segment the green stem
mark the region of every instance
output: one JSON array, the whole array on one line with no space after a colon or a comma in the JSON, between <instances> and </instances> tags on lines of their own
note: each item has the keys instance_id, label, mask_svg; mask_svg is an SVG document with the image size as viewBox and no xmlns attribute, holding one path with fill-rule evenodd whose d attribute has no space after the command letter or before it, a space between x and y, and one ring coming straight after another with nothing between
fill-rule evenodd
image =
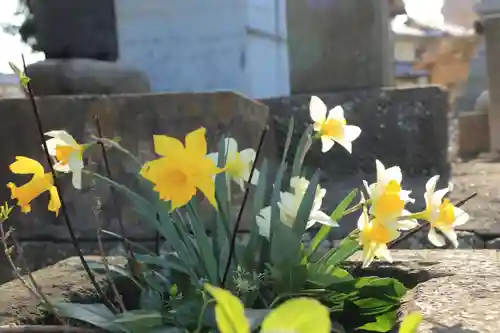
<instances>
[{"instance_id":1,"label":"green stem","mask_svg":"<svg viewBox=\"0 0 500 333\"><path fill-rule=\"evenodd\" d=\"M345 211L342 216L343 217L350 214L355 212L362 208L365 205L371 204L372 199L368 199L353 206Z\"/></svg>"},{"instance_id":2,"label":"green stem","mask_svg":"<svg viewBox=\"0 0 500 333\"><path fill-rule=\"evenodd\" d=\"M209 304L213 303L215 300L216 299L211 299L207 301L204 293L202 294L203 296L204 302L198 318L197 327L195 331L195 333L201 333L201 331L203 324L203 318L207 309Z\"/></svg>"}]
</instances>

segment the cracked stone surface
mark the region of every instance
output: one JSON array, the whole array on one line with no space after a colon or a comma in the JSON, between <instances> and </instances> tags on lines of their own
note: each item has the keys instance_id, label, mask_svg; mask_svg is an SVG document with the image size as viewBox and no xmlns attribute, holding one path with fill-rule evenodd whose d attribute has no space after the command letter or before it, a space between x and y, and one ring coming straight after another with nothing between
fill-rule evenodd
<instances>
[{"instance_id":1,"label":"cracked stone surface","mask_svg":"<svg viewBox=\"0 0 500 333\"><path fill-rule=\"evenodd\" d=\"M376 273L381 276L392 276L411 286L415 286L407 295L401 311L405 313L417 310L423 312L424 318L419 333L497 333L500 326L500 308L498 304L500 293L500 252L495 250L459 250L392 250L394 263L375 262L372 267L362 272L366 274ZM54 298L73 299L91 294L91 288L81 269L77 258L73 257L36 272L34 276L45 292ZM16 280L0 286L0 325L23 322L36 322L42 319L30 294ZM123 259L119 257L111 257L110 262L118 262ZM358 252L353 259L360 258Z\"/></svg>"},{"instance_id":2,"label":"cracked stone surface","mask_svg":"<svg viewBox=\"0 0 500 333\"><path fill-rule=\"evenodd\" d=\"M500 256L498 251L494 250L422 250L418 251L404 250L392 251L395 264L400 270L405 270L410 274L421 274L423 280L428 279L419 284L407 294L406 301L402 308L403 312L421 311L424 316L424 320L420 327L419 333L497 333L500 326L500 309L498 305L500 294ZM387 265L383 263L377 263L372 269L378 270Z\"/></svg>"}]
</instances>

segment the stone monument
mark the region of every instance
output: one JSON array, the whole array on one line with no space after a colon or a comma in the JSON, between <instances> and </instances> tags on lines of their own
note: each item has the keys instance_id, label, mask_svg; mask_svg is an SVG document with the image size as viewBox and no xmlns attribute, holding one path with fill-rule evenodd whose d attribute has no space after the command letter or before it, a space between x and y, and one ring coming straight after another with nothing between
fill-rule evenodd
<instances>
[{"instance_id":1,"label":"stone monument","mask_svg":"<svg viewBox=\"0 0 500 333\"><path fill-rule=\"evenodd\" d=\"M32 86L35 94L41 95L103 94L149 92L150 88L147 76L132 66L125 66L117 62L119 58L114 4L114 0L88 0L82 1L45 0L41 1L33 1L31 8L36 24L36 39L47 60L30 65L27 71L32 80Z\"/></svg>"},{"instance_id":2,"label":"stone monument","mask_svg":"<svg viewBox=\"0 0 500 333\"><path fill-rule=\"evenodd\" d=\"M393 54L390 36L390 22L391 8L388 0L368 1L364 0L296 0L287 2L287 20L289 41L292 93L314 93L342 90L372 88L391 85L393 80Z\"/></svg>"},{"instance_id":3,"label":"stone monument","mask_svg":"<svg viewBox=\"0 0 500 333\"><path fill-rule=\"evenodd\" d=\"M490 142L489 146L491 152L496 154L500 152L500 75L497 74L500 73L500 1L496 0L482 0L476 5L475 10L479 15L483 27L486 47L486 61L488 76L488 86L490 103L488 110L489 136Z\"/></svg>"},{"instance_id":4,"label":"stone monument","mask_svg":"<svg viewBox=\"0 0 500 333\"><path fill-rule=\"evenodd\" d=\"M287 2L283 0L249 0L245 1L225 0L208 1L190 0L149 0L145 1L129 0L115 0L115 7L117 27L119 63L141 69L149 76L154 91L200 92L219 90L233 90L252 98L264 98L290 95L286 22L285 11Z\"/></svg>"}]
</instances>

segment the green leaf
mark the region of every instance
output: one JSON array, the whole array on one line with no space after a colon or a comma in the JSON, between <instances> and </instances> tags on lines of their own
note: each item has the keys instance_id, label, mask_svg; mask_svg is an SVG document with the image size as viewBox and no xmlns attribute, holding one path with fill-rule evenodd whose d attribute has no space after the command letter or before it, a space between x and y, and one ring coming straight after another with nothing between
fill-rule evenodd
<instances>
[{"instance_id":1,"label":"green leaf","mask_svg":"<svg viewBox=\"0 0 500 333\"><path fill-rule=\"evenodd\" d=\"M134 258L139 262L149 265L154 265L166 269L170 269L175 270L181 273L188 274L188 269L185 265L174 253L161 256L153 255L134 254Z\"/></svg>"},{"instance_id":2,"label":"green leaf","mask_svg":"<svg viewBox=\"0 0 500 333\"><path fill-rule=\"evenodd\" d=\"M361 248L357 236L357 232L355 231L343 239L337 248L330 249L318 262L323 265L332 266L337 266L345 261Z\"/></svg>"},{"instance_id":3,"label":"green leaf","mask_svg":"<svg viewBox=\"0 0 500 333\"><path fill-rule=\"evenodd\" d=\"M361 329L372 332L388 332L395 326L397 319L397 311L393 311L377 316L375 322L367 323L357 329Z\"/></svg>"},{"instance_id":4,"label":"green leaf","mask_svg":"<svg viewBox=\"0 0 500 333\"><path fill-rule=\"evenodd\" d=\"M349 206L356 197L358 192L358 189L354 189L343 199L335 209L330 216L332 220L337 221L338 221L344 216L345 212Z\"/></svg>"},{"instance_id":5,"label":"green leaf","mask_svg":"<svg viewBox=\"0 0 500 333\"><path fill-rule=\"evenodd\" d=\"M307 281L326 288L335 283L347 281L354 279L347 271L338 267L332 266L326 266L320 265L316 263L309 263L307 266Z\"/></svg>"},{"instance_id":6,"label":"green leaf","mask_svg":"<svg viewBox=\"0 0 500 333\"><path fill-rule=\"evenodd\" d=\"M199 251L201 261L205 268L208 275L209 281L213 284L219 284L219 278L217 261L214 255L212 248L211 242L206 233L205 228L204 221L201 220L197 212L193 202L188 204L188 210L189 220Z\"/></svg>"},{"instance_id":7,"label":"green leaf","mask_svg":"<svg viewBox=\"0 0 500 333\"><path fill-rule=\"evenodd\" d=\"M359 190L355 189L349 193L337 206L330 216L333 221L339 221L343 216L345 211L349 206L356 196ZM309 248L306 253L309 256L316 251L319 246L331 230L331 227L327 226L328 225L323 225L317 233L313 239Z\"/></svg>"},{"instance_id":8,"label":"green leaf","mask_svg":"<svg viewBox=\"0 0 500 333\"><path fill-rule=\"evenodd\" d=\"M100 180L105 182L116 189L130 199L133 204L135 211L149 221L155 223L156 219L156 210L153 204L143 197L137 193L131 190L127 187L114 181L109 178L94 172L87 170L83 170L83 172L92 176Z\"/></svg>"},{"instance_id":9,"label":"green leaf","mask_svg":"<svg viewBox=\"0 0 500 333\"><path fill-rule=\"evenodd\" d=\"M139 300L140 306L141 309L146 310L154 311L155 310L159 311L163 309L164 302L161 293L151 288L146 288L141 291Z\"/></svg>"},{"instance_id":10,"label":"green leaf","mask_svg":"<svg viewBox=\"0 0 500 333\"><path fill-rule=\"evenodd\" d=\"M221 172L215 176L215 190L216 198L218 206L218 223L222 223L228 239L232 238L231 237L232 230L230 230L231 220L232 222L231 213L231 203L232 199L231 196L228 176L225 172ZM225 144L225 139L226 138L222 137L219 142L218 147L218 161L217 165L221 168L225 167L227 159L227 153L226 155L227 148Z\"/></svg>"},{"instance_id":11,"label":"green leaf","mask_svg":"<svg viewBox=\"0 0 500 333\"><path fill-rule=\"evenodd\" d=\"M161 312L157 311L143 310L134 310L125 312L117 316L112 322L126 328L128 330L133 333L141 333L153 328L163 326L163 318Z\"/></svg>"},{"instance_id":12,"label":"green leaf","mask_svg":"<svg viewBox=\"0 0 500 333\"><path fill-rule=\"evenodd\" d=\"M249 239L243 255L244 264L247 271L251 271L257 269L256 264L256 260L261 252L262 254L263 237L260 236L259 228L256 221L257 217L260 213L260 210L264 207L265 197L267 189L268 165L268 160L264 159L261 165L258 182L253 197L253 210L254 222L251 226Z\"/></svg>"},{"instance_id":13,"label":"green leaf","mask_svg":"<svg viewBox=\"0 0 500 333\"><path fill-rule=\"evenodd\" d=\"M275 178L271 201L271 226L270 235L271 243L274 242L273 237L274 237L275 229L278 228L277 226L281 225L279 208L277 204L280 201L281 197L282 182L287 166L286 159L290 145L293 133L294 127L294 117L290 118L286 141L279 169L276 178Z\"/></svg>"},{"instance_id":14,"label":"green leaf","mask_svg":"<svg viewBox=\"0 0 500 333\"><path fill-rule=\"evenodd\" d=\"M175 223L172 221L169 210L170 206L168 202L164 202L158 204L159 214L159 220L155 220L155 225L157 229L165 238L174 251L178 254L181 261L184 262L187 269L190 275L195 281L202 277L197 274L200 268L198 264L198 258L196 253L188 239L189 235L183 231L184 223L181 219L176 219ZM178 214L178 212L174 212L174 214Z\"/></svg>"},{"instance_id":15,"label":"green leaf","mask_svg":"<svg viewBox=\"0 0 500 333\"><path fill-rule=\"evenodd\" d=\"M399 329L399 333L417 333L418 328L423 319L422 313L418 312L413 312L408 314L404 317L402 321Z\"/></svg>"},{"instance_id":16,"label":"green leaf","mask_svg":"<svg viewBox=\"0 0 500 333\"><path fill-rule=\"evenodd\" d=\"M26 74L17 67L14 63L10 62L9 63L9 64L11 68L18 78L21 85L22 85L25 89L31 80Z\"/></svg>"},{"instance_id":17,"label":"green leaf","mask_svg":"<svg viewBox=\"0 0 500 333\"><path fill-rule=\"evenodd\" d=\"M148 332L146 333L189 333L189 331L187 330L176 327L170 326L162 326L164 327L155 328L148 330Z\"/></svg>"},{"instance_id":18,"label":"green leaf","mask_svg":"<svg viewBox=\"0 0 500 333\"><path fill-rule=\"evenodd\" d=\"M299 142L294 158L292 169L292 173L291 177L298 177L301 175L302 165L306 155L311 146L312 142L311 134L313 129L312 124L306 128Z\"/></svg>"},{"instance_id":19,"label":"green leaf","mask_svg":"<svg viewBox=\"0 0 500 333\"><path fill-rule=\"evenodd\" d=\"M116 317L104 304L90 304L68 303L57 303L53 305L58 316L68 318L79 320L83 322L88 323L100 328L114 332L130 332L129 330L113 322Z\"/></svg>"},{"instance_id":20,"label":"green leaf","mask_svg":"<svg viewBox=\"0 0 500 333\"><path fill-rule=\"evenodd\" d=\"M306 229L306 226L309 219L314 202L317 189L319 183L319 179L320 173L318 169L311 179L307 189L303 197L296 216L295 222L293 225L293 229L296 235L301 239Z\"/></svg>"}]
</instances>

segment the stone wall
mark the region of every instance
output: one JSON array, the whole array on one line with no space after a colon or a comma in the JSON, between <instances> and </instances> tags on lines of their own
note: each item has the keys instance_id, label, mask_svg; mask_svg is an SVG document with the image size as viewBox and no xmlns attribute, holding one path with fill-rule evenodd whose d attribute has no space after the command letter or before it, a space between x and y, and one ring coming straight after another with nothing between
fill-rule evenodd
<instances>
[{"instance_id":1,"label":"stone wall","mask_svg":"<svg viewBox=\"0 0 500 333\"><path fill-rule=\"evenodd\" d=\"M111 138L120 137L123 145L142 161L150 160L155 156L152 149L152 134L165 134L182 138L190 131L202 126L207 127L207 137L211 151L215 151L220 136L229 134L237 139L242 148L251 147L256 148L268 116L268 107L232 93L221 92L210 94L150 94L99 96L53 97L38 98L38 102L45 130L65 129L80 142L89 141L92 134L97 134L93 116L99 116L104 136ZM62 217L55 218L53 213L47 211L47 198L45 194L33 203L33 212L29 214L16 213L9 221L17 230L16 235L25 247L25 254L30 260L30 268L38 268L74 253L69 241L69 236ZM0 127L0 185L13 181L21 186L28 178L11 174L8 168L17 155L24 155L41 161L45 161L29 100L25 99L0 99L0 113L2 120ZM84 176L83 191L77 192L72 187L69 177L62 176L63 193L76 234L87 253L95 253L97 249L95 241L96 219L100 221L105 229L120 233L117 214L107 185ZM119 211L127 230L127 235L141 242L153 241L156 233L140 220L126 201L119 201ZM135 164L115 150L109 153L112 177L133 188L137 188L135 181ZM103 174L104 172L99 146L89 152L86 164L91 168ZM11 195L5 186L0 186L0 201L7 200ZM3 259L0 255L0 282L10 273L4 268ZM116 246L115 242L106 247Z\"/></svg>"},{"instance_id":2,"label":"stone wall","mask_svg":"<svg viewBox=\"0 0 500 333\"><path fill-rule=\"evenodd\" d=\"M161 133L182 137L189 131L203 125L207 128L210 147L214 150L217 137L228 133L240 142L241 147L256 147L262 130L268 119L268 109L272 116L269 120L271 128L264 153L275 164L276 151L282 151L288 119L293 115L296 124L295 143L310 120L308 109L310 95L301 95L284 98L263 100L261 104L230 93L208 94L151 94L67 97L43 97L38 100L46 129L64 128L81 141L96 133L93 115L100 117L105 137L121 137L121 143L142 161L153 158L152 135ZM379 159L387 166L400 165L404 172L404 187L412 190L417 202L413 208L421 208L425 182L432 174L441 174L443 186L449 178L447 115L447 93L436 87L409 89L375 89L333 93L319 95L328 106L343 105L348 122L360 126L364 132L354 144L352 156L338 146L326 154L320 154L320 144L316 142L306 160L305 167L311 172L316 168L322 169L322 185L329 191L322 207L329 212L353 189L361 186L361 180L374 181L375 159ZM16 214L12 220L31 268L39 268L74 253L62 218L56 218L46 210L47 199L41 198L34 202L33 213L26 215ZM119 232L117 215L107 185L84 179L84 189L78 194L65 177L63 184L63 191L77 234L85 253L98 253L95 238L95 220L99 218L105 229ZM28 100L19 99L0 101L0 113L4 120L0 125L0 155L4 161L0 171L0 185L15 180L20 184L25 180L15 177L7 170L16 155L25 155L43 161L43 155ZM139 220L128 203L119 199L119 210L126 226L128 236L148 246L154 243L155 232ZM118 152L111 150L110 155L113 178L134 188L134 165ZM340 239L353 229L358 216L354 214L342 220L341 227L332 232L332 241ZM104 173L99 149L91 151L86 162L89 167ZM119 244L116 240L106 239L106 249L116 248ZM0 198L7 199L10 194L6 188L0 188Z\"/></svg>"}]
</instances>

